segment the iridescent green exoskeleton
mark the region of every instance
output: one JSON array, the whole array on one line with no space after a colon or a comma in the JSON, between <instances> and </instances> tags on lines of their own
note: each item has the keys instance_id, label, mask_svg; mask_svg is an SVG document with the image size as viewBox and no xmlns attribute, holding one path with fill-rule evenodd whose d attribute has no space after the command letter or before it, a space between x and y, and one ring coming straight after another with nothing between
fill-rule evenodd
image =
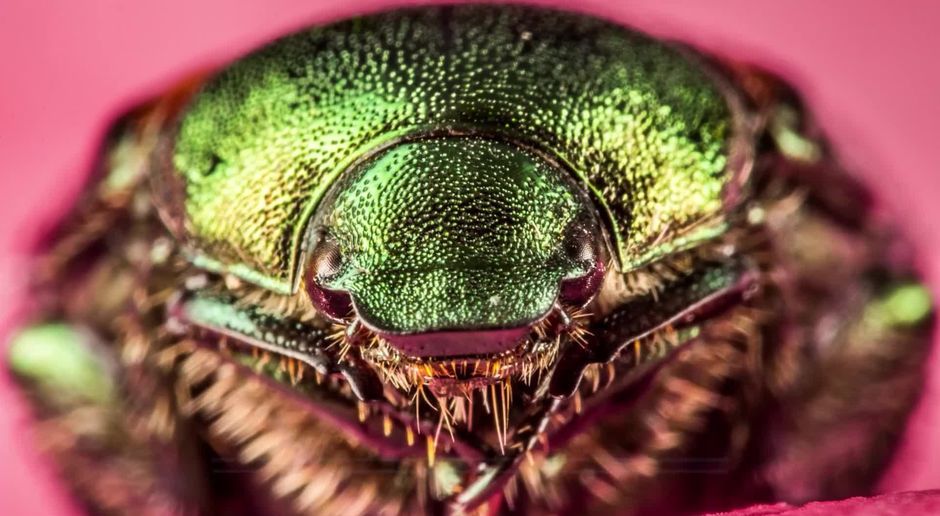
<instances>
[{"instance_id":1,"label":"iridescent green exoskeleton","mask_svg":"<svg viewBox=\"0 0 940 516\"><path fill-rule=\"evenodd\" d=\"M846 177L792 91L760 70L696 53L590 17L527 7L464 6L409 9L358 18L289 35L206 77L199 77L121 119L106 141L97 175L37 262L35 323L15 336L9 363L37 403L38 442L51 452L89 509L114 513L165 512L251 514L633 513L716 510L754 502L799 501L863 494L873 489L917 396L932 316L931 300L912 269L912 252L865 189Z\"/></svg>"}]
</instances>

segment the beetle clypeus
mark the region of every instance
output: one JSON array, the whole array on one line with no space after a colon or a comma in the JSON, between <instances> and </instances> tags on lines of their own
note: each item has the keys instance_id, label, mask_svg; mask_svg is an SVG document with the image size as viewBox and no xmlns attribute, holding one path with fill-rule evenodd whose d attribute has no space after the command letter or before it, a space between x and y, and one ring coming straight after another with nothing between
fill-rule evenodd
<instances>
[{"instance_id":1,"label":"beetle clypeus","mask_svg":"<svg viewBox=\"0 0 940 516\"><path fill-rule=\"evenodd\" d=\"M37 321L14 337L10 363L36 403L39 437L89 508L106 512L357 513L474 512L585 513L706 510L771 500L799 501L867 493L885 464L918 391L932 310L930 300L912 272L910 251L863 188L845 176L795 95L780 82L754 68L701 55L589 17L528 7L466 6L405 9L306 30L275 42L209 77L197 78L121 119L106 142L94 181L49 241L35 273Z\"/></svg>"}]
</instances>

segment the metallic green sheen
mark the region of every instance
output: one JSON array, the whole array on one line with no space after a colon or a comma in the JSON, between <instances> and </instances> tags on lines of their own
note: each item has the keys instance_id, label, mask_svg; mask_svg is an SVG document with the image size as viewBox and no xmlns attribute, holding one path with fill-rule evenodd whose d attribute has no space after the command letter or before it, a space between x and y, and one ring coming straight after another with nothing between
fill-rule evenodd
<instances>
[{"instance_id":1,"label":"metallic green sheen","mask_svg":"<svg viewBox=\"0 0 940 516\"><path fill-rule=\"evenodd\" d=\"M25 328L12 337L8 353L8 360L11 368L17 374L36 383L39 388L46 390L57 399L71 399L103 404L113 401L116 388L112 381L106 365L93 351L88 342L89 336L74 327L63 324L40 324Z\"/></svg>"},{"instance_id":2,"label":"metallic green sheen","mask_svg":"<svg viewBox=\"0 0 940 516\"><path fill-rule=\"evenodd\" d=\"M569 234L590 235L599 232L591 201L565 171L553 167L540 156L511 143L475 137L442 137L408 142L395 146L341 177L321 206L314 224L315 233L326 234L341 248L341 269L332 273L323 286L351 293L359 317L369 325L387 331L408 333L431 330L521 326L547 313L554 304L562 279L582 276L592 270L594 255L575 245L566 245Z\"/></svg>"},{"instance_id":3,"label":"metallic green sheen","mask_svg":"<svg viewBox=\"0 0 940 516\"><path fill-rule=\"evenodd\" d=\"M369 16L297 33L274 43L228 67L206 85L183 116L173 147L172 164L185 184L184 217L191 241L212 263L254 271L287 290L298 271L299 251L309 217L336 177L364 155L395 140L420 133L448 131L494 134L524 142L550 153L587 181L610 228L621 261L630 267L642 257L658 255L651 246L669 248L674 239L720 223L723 189L732 177L727 168L732 127L731 107L712 77L680 51L610 23L577 15L514 6L462 6L410 9Z\"/></svg>"}]
</instances>

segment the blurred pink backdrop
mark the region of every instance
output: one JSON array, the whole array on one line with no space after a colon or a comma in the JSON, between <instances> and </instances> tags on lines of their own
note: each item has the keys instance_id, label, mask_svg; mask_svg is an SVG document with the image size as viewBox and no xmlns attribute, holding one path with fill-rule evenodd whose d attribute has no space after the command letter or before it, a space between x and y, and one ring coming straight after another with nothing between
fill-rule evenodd
<instances>
[{"instance_id":1,"label":"blurred pink backdrop","mask_svg":"<svg viewBox=\"0 0 940 516\"><path fill-rule=\"evenodd\" d=\"M102 131L119 111L173 83L189 71L216 66L269 39L305 25L401 4L382 0L331 2L316 0L165 0L158 2L130 2L119 0L52 1L4 0L0 4L0 340L3 344L24 293L26 250L36 234L60 216L78 190ZM920 245L923 266L935 293L940 292L940 208L940 151L935 124L940 120L940 68L936 54L940 47L940 3L927 0L890 3L845 0L824 2L805 0L782 2L671 0L610 2L589 0L573 3L547 0L534 2L594 13L655 34L689 41L702 48L761 64L789 78L804 94L853 171L874 187L887 207L897 212L907 231ZM68 497L31 448L26 409L3 374L0 384L0 514L73 514ZM887 473L881 487L885 491L940 488L940 358L935 351L931 360L933 375L894 466Z\"/></svg>"}]
</instances>

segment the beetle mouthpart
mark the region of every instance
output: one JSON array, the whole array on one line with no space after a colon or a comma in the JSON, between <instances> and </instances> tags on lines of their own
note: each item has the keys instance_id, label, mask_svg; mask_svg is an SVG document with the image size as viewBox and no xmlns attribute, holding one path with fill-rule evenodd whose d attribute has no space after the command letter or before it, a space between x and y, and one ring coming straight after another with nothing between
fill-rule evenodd
<instances>
[{"instance_id":1,"label":"beetle mouthpart","mask_svg":"<svg viewBox=\"0 0 940 516\"><path fill-rule=\"evenodd\" d=\"M359 347L362 358L372 364L384 380L404 393L426 385L437 397L465 396L476 390L483 389L513 377L528 385L539 382L543 375L553 367L563 343L568 339L580 344L585 331L585 314L579 309L555 305L546 315L530 325L510 329L437 332L407 335L387 335L371 330L372 338L369 344ZM443 346L440 338L449 339Z\"/></svg>"},{"instance_id":2,"label":"beetle mouthpart","mask_svg":"<svg viewBox=\"0 0 940 516\"><path fill-rule=\"evenodd\" d=\"M372 346L361 348L362 356L375 366L385 381L403 392L409 392L426 387L436 396L447 398L455 396L468 396L473 392L505 381L512 377L519 378L525 385L530 385L533 379L540 380L544 372L548 371L558 356L560 336L551 341L537 341L526 337L514 348L503 353L460 357L432 357L420 358L404 355L383 339L376 336Z\"/></svg>"},{"instance_id":3,"label":"beetle mouthpart","mask_svg":"<svg viewBox=\"0 0 940 516\"><path fill-rule=\"evenodd\" d=\"M507 352L517 347L532 330L529 325L508 329L472 330L468 331L441 331L403 335L377 334L404 355L419 358L439 358L481 355L491 355Z\"/></svg>"}]
</instances>

